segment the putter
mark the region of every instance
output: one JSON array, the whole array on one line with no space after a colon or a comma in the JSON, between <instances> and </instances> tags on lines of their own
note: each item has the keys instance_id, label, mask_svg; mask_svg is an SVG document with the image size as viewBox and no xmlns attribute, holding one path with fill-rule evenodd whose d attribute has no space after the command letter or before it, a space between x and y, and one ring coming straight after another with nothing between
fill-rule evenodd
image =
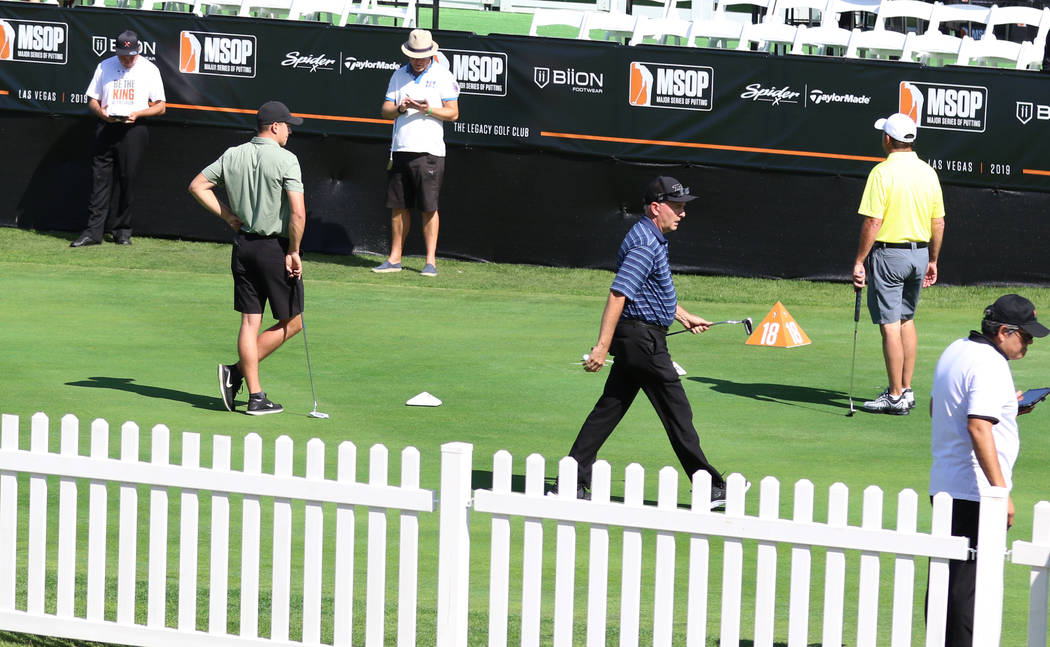
<instances>
[{"instance_id":1,"label":"putter","mask_svg":"<svg viewBox=\"0 0 1050 647\"><path fill-rule=\"evenodd\" d=\"M310 359L306 329L305 318L300 314L302 325L302 332L304 341L304 345L312 394L314 403L313 410L307 414L309 417L321 419L330 419L330 414L317 411L317 401Z\"/></svg>"},{"instance_id":2,"label":"putter","mask_svg":"<svg viewBox=\"0 0 1050 647\"><path fill-rule=\"evenodd\" d=\"M743 324L745 334L749 336L753 333L753 324L752 319L749 317L742 320L726 320L712 323L711 326L726 324ZM667 336L670 336L690 331L691 330L688 328L668 333Z\"/></svg>"},{"instance_id":3,"label":"putter","mask_svg":"<svg viewBox=\"0 0 1050 647\"><path fill-rule=\"evenodd\" d=\"M851 366L849 393L849 412L845 415L852 418L855 412L854 403L852 399L852 392L854 381L858 327L860 315L861 300L862 288L855 288L855 295L856 293L855 304L854 319L855 325L853 339L853 346Z\"/></svg>"}]
</instances>

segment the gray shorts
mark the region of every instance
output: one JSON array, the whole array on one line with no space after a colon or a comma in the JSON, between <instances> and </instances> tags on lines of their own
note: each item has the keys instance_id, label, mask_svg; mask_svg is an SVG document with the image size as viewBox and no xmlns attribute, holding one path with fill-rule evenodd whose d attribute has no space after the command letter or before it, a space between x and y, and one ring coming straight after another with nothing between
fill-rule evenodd
<instances>
[{"instance_id":1,"label":"gray shorts","mask_svg":"<svg viewBox=\"0 0 1050 647\"><path fill-rule=\"evenodd\" d=\"M915 249L873 248L866 261L867 282L869 286L867 304L873 324L886 324L913 319L918 304L923 280L929 261L929 253L927 248Z\"/></svg>"}]
</instances>

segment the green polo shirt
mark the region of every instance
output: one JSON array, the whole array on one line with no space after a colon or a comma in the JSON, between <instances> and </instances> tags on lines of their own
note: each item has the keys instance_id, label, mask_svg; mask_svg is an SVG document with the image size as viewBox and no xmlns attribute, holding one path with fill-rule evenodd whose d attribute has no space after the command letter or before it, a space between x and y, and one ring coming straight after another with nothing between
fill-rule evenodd
<instances>
[{"instance_id":1,"label":"green polo shirt","mask_svg":"<svg viewBox=\"0 0 1050 647\"><path fill-rule=\"evenodd\" d=\"M260 235L276 235L287 238L290 209L286 191L303 193L300 165L296 156L282 147L273 139L255 137L247 143L227 149L221 157L202 171L205 178L219 186L225 186L231 209L243 223L242 231Z\"/></svg>"}]
</instances>

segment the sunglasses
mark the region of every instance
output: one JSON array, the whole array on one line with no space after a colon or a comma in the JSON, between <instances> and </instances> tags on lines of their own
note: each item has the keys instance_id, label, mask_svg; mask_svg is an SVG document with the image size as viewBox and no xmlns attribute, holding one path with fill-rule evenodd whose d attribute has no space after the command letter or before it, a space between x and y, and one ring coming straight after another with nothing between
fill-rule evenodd
<instances>
[{"instance_id":1,"label":"sunglasses","mask_svg":"<svg viewBox=\"0 0 1050 647\"><path fill-rule=\"evenodd\" d=\"M659 202L665 202L672 201L681 202L683 198L691 197L689 188L683 187L671 192L666 192L657 194L654 201Z\"/></svg>"},{"instance_id":2,"label":"sunglasses","mask_svg":"<svg viewBox=\"0 0 1050 647\"><path fill-rule=\"evenodd\" d=\"M1029 333L1021 328L1016 326L1011 326L1007 328L1007 332L1012 333L1017 333L1021 338L1023 342L1027 344L1031 344L1034 340L1034 336Z\"/></svg>"}]
</instances>

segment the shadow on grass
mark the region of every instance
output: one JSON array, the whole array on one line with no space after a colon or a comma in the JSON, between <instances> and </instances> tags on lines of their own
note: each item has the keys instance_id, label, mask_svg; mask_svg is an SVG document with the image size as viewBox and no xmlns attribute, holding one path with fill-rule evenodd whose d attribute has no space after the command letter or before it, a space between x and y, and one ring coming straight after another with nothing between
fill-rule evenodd
<instances>
[{"instance_id":1,"label":"shadow on grass","mask_svg":"<svg viewBox=\"0 0 1050 647\"><path fill-rule=\"evenodd\" d=\"M491 490L493 486L493 472L484 470L472 470L471 489ZM511 491L515 493L525 493L526 476L522 474L513 474L511 478ZM544 481L544 493L550 492L557 483L557 477L546 477ZM610 501L616 503L624 503L623 496L610 496ZM658 501L652 500L644 500L642 505L656 506ZM685 509L689 507L689 502L679 502L678 508ZM613 480L614 484L618 483L621 488L624 480Z\"/></svg>"},{"instance_id":2,"label":"shadow on grass","mask_svg":"<svg viewBox=\"0 0 1050 647\"><path fill-rule=\"evenodd\" d=\"M740 647L754 647L755 643L754 640L742 639L738 642ZM777 642L773 643L773 647L787 647L787 643ZM820 647L821 643L810 643L808 647ZM721 645L720 641L718 644Z\"/></svg>"},{"instance_id":3,"label":"shadow on grass","mask_svg":"<svg viewBox=\"0 0 1050 647\"><path fill-rule=\"evenodd\" d=\"M847 393L839 391L789 384L735 382L703 376L685 378L697 382L711 385L712 390L721 393L750 398L757 401L800 406L821 413L833 415L841 415L838 411L826 411L827 407L838 409L849 409ZM819 405L820 408L806 405Z\"/></svg>"},{"instance_id":4,"label":"shadow on grass","mask_svg":"<svg viewBox=\"0 0 1050 647\"><path fill-rule=\"evenodd\" d=\"M98 646L105 644L86 641L47 636L13 632L11 631L0 631L0 643L7 643L23 645L34 647L75 647Z\"/></svg>"},{"instance_id":5,"label":"shadow on grass","mask_svg":"<svg viewBox=\"0 0 1050 647\"><path fill-rule=\"evenodd\" d=\"M123 378L94 376L80 381L68 382L64 385L79 387L113 389L137 394L144 397L182 402L189 404L199 409L216 410L226 410L219 397L206 396L167 388L135 383L133 378Z\"/></svg>"}]
</instances>

